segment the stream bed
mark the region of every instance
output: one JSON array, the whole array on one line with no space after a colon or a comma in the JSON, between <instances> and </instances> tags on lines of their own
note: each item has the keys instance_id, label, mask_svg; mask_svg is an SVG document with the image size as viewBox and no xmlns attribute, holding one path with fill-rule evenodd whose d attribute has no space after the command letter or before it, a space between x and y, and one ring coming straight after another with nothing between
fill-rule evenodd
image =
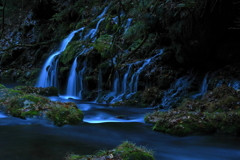
<instances>
[{"instance_id":1,"label":"stream bed","mask_svg":"<svg viewBox=\"0 0 240 160\"><path fill-rule=\"evenodd\" d=\"M240 160L240 137L218 134L203 136L199 136L177 137L168 135L158 132L152 131L152 125L144 123L143 119L145 114L153 111L145 108L126 107L120 106L116 107L112 107L102 104L77 100L68 100L63 97L48 97L52 100L61 101L70 101L75 102L80 109L85 113L84 122L74 125L66 125L62 127L58 127L54 126L52 121L44 118L29 118L25 120L9 116L2 112L0 112L0 140L1 144L0 151L0 160L64 160L64 158L67 154L72 153L85 155L86 154L93 154L102 149L112 149L124 141L128 140L139 145L144 146L154 151L155 160ZM12 84L5 84L8 88L12 86ZM122 119L116 117L123 115Z\"/></svg>"}]
</instances>

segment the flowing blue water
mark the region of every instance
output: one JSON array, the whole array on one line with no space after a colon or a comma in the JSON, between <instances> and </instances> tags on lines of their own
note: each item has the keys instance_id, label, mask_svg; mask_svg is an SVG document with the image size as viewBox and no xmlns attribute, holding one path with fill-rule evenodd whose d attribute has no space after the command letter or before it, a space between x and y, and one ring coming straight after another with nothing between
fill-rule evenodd
<instances>
[{"instance_id":1,"label":"flowing blue water","mask_svg":"<svg viewBox=\"0 0 240 160\"><path fill-rule=\"evenodd\" d=\"M84 29L85 28L81 28L79 29L74 31L69 34L67 38L64 39L60 45L60 46L59 50L55 52L48 58L43 67L40 74L39 79L36 85L36 87L49 87L51 86L58 87L57 84L57 68L58 60L57 56L63 52L66 48L68 44L72 39L75 34L76 33Z\"/></svg>"},{"instance_id":2,"label":"flowing blue water","mask_svg":"<svg viewBox=\"0 0 240 160\"><path fill-rule=\"evenodd\" d=\"M217 134L206 136L198 136L176 137L152 131L152 125L144 123L143 119L146 113L153 111L147 108L136 108L129 106L126 107L122 106L112 107L107 105L91 103L90 102L71 99L63 99L57 96L48 98L54 101L69 102L73 102L84 112L84 122L74 125L66 125L62 127L53 126L53 122L45 118L28 118L25 120L13 117L0 111L0 140L1 144L0 155L0 160L58 160L63 159L67 154L72 153L83 155L88 154L93 154L102 149L112 149L124 141L128 140L139 145L144 146L154 151L156 160L240 160L240 137ZM181 85L189 82L189 78L186 77L175 82ZM11 86L15 86L13 83Z\"/></svg>"},{"instance_id":3,"label":"flowing blue water","mask_svg":"<svg viewBox=\"0 0 240 160\"><path fill-rule=\"evenodd\" d=\"M200 92L190 97L194 99L195 99L202 96L207 92L208 84L207 77L208 79L208 73L207 73L204 78L201 86Z\"/></svg>"},{"instance_id":4,"label":"flowing blue water","mask_svg":"<svg viewBox=\"0 0 240 160\"><path fill-rule=\"evenodd\" d=\"M84 36L84 40L87 40L89 37L92 41L93 43L96 39L96 35L98 30L98 28L100 24L105 18L101 18L98 22L95 28L88 31L88 33Z\"/></svg>"},{"instance_id":5,"label":"flowing blue water","mask_svg":"<svg viewBox=\"0 0 240 160\"><path fill-rule=\"evenodd\" d=\"M240 138L238 137L215 134L216 135L204 136L176 137L152 131L152 125L146 124L143 122L144 114L152 110L142 108L124 107L120 106L116 107L110 107L106 105L94 104L82 101L62 99L58 97L48 97L52 100L56 100L64 102L68 101L75 102L85 115L84 122L76 125L68 125L61 127L52 126L53 124L50 120L43 118L28 118L25 120L12 117L3 113L0 113L0 140L1 142L0 159L7 160L52 160L63 159L69 153L73 153L82 155L89 154L93 154L102 149L112 149L124 141L128 140L139 145L144 146L154 151L156 160L240 160ZM125 115L123 119L117 118L119 115Z\"/></svg>"},{"instance_id":6,"label":"flowing blue water","mask_svg":"<svg viewBox=\"0 0 240 160\"><path fill-rule=\"evenodd\" d=\"M171 109L173 105L175 105L180 99L184 94L188 93L188 89L191 83L193 82L194 78L193 76L185 76L176 80L167 91L166 90L162 99L162 104L161 102L160 108L167 110Z\"/></svg>"},{"instance_id":7,"label":"flowing blue water","mask_svg":"<svg viewBox=\"0 0 240 160\"><path fill-rule=\"evenodd\" d=\"M77 59L76 57L71 68L68 80L67 88L67 92L66 95L72 98L78 97L77 96L77 87L78 89L77 84L78 86L77 81L78 83L77 78L77 74L76 70L77 66Z\"/></svg>"}]
</instances>

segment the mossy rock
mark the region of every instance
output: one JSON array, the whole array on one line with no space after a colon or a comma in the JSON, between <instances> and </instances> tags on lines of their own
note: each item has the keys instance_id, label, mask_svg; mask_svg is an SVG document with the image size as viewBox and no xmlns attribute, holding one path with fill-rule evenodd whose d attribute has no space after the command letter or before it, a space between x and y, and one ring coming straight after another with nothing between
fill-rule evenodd
<instances>
[{"instance_id":1,"label":"mossy rock","mask_svg":"<svg viewBox=\"0 0 240 160\"><path fill-rule=\"evenodd\" d=\"M18 86L13 89L27 93L32 93L41 95L46 96L58 96L58 89L55 87L48 87L44 88L40 87L26 86Z\"/></svg>"},{"instance_id":2,"label":"mossy rock","mask_svg":"<svg viewBox=\"0 0 240 160\"><path fill-rule=\"evenodd\" d=\"M17 87L17 89L22 89L18 90L8 89L2 88L4 89L0 89L0 93L2 96L0 97L0 101L3 107L2 108L9 114L15 117L25 119L28 117L38 116L42 116L47 115L48 118L54 121L54 124L58 126L62 126L66 124L76 124L82 121L83 119L83 113L77 107L74 103L70 103L53 102L46 98L41 96L34 93L32 94L28 94L20 90L25 90L28 90L25 92L36 92L36 89L39 93L40 92L42 91L37 88L33 87L28 88L24 87Z\"/></svg>"},{"instance_id":3,"label":"mossy rock","mask_svg":"<svg viewBox=\"0 0 240 160\"><path fill-rule=\"evenodd\" d=\"M0 89L5 89L6 87L4 85L0 84Z\"/></svg>"},{"instance_id":4,"label":"mossy rock","mask_svg":"<svg viewBox=\"0 0 240 160\"><path fill-rule=\"evenodd\" d=\"M227 86L221 86L216 88L212 91L210 91L203 96L202 99L196 100L186 99L182 102L178 108L171 110L167 112L156 112L149 114L145 116L145 122L154 124L153 130L159 131L173 135L182 136L204 134L209 134L213 133L218 132L235 135L240 135L240 106L239 108L240 100L240 93L236 91L232 88Z\"/></svg>"},{"instance_id":5,"label":"mossy rock","mask_svg":"<svg viewBox=\"0 0 240 160\"><path fill-rule=\"evenodd\" d=\"M59 103L61 104L56 104L51 106L51 107L47 113L47 117L53 121L56 126L62 126L66 124L76 124L83 121L83 116L84 118L82 111L78 109L76 105L73 103Z\"/></svg>"},{"instance_id":6,"label":"mossy rock","mask_svg":"<svg viewBox=\"0 0 240 160\"><path fill-rule=\"evenodd\" d=\"M68 65L72 62L75 57L76 54L79 53L82 47L82 42L80 41L74 41L70 42L66 48L62 53L60 56L59 60L62 64L67 65Z\"/></svg>"},{"instance_id":7,"label":"mossy rock","mask_svg":"<svg viewBox=\"0 0 240 160\"><path fill-rule=\"evenodd\" d=\"M154 157L148 154L149 153L141 152L134 152L132 153L131 153L127 159L128 160L154 160Z\"/></svg>"},{"instance_id":8,"label":"mossy rock","mask_svg":"<svg viewBox=\"0 0 240 160\"><path fill-rule=\"evenodd\" d=\"M94 155L88 155L82 156L74 154L68 155L66 158L66 160L76 160L97 159L105 159L128 160L155 160L154 156L153 158L153 153L152 151L145 148L146 147L141 147L137 146L133 143L128 141L126 141L124 142L114 149L110 150L102 150L98 152Z\"/></svg>"}]
</instances>

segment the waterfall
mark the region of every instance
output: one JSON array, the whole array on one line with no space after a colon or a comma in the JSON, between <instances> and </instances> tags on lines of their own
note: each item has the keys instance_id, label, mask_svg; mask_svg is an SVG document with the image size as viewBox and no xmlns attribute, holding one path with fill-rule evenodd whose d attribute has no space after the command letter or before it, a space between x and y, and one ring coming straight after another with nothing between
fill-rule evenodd
<instances>
[{"instance_id":1,"label":"waterfall","mask_svg":"<svg viewBox=\"0 0 240 160\"><path fill-rule=\"evenodd\" d=\"M194 77L190 76L186 76L179 78L175 83L171 85L171 86L164 94L161 105L158 107L160 107L167 110L172 108L172 105L176 104L180 99L183 95L187 93L187 90L189 86L193 81L194 79Z\"/></svg>"},{"instance_id":2,"label":"waterfall","mask_svg":"<svg viewBox=\"0 0 240 160\"><path fill-rule=\"evenodd\" d=\"M116 101L121 101L124 96L126 96L127 99L137 92L138 88L138 84L139 78L140 73L144 70L146 66L152 63L155 58L163 53L163 49L161 49L156 55L148 59L130 64L129 65L127 70L123 77L123 79L120 84L119 80L119 76L116 76L116 72L114 78L113 88L115 88L109 95L105 97L105 100L110 97L112 96L114 97L111 101L111 103L118 102ZM128 80L129 75L131 71L133 65L138 65L140 64L143 63L141 67L132 75L130 82ZM119 89L116 88L120 86L121 83L122 85L122 91L120 95L119 93Z\"/></svg>"},{"instance_id":3,"label":"waterfall","mask_svg":"<svg viewBox=\"0 0 240 160\"><path fill-rule=\"evenodd\" d=\"M85 28L81 28L79 29L74 31L69 34L68 37L64 39L60 45L60 46L59 50L55 52L48 58L43 67L41 71L39 79L36 85L36 87L48 87L52 86L57 87L57 69L58 59L58 55L65 50L68 44L72 39L75 34L76 33L83 30Z\"/></svg>"},{"instance_id":4,"label":"waterfall","mask_svg":"<svg viewBox=\"0 0 240 160\"><path fill-rule=\"evenodd\" d=\"M66 96L62 96L65 98L72 98L77 99L82 98L82 92L84 87L83 86L83 78L86 68L86 64L85 60L83 63L83 67L77 74L77 69L78 63L77 65L77 60L80 55L84 55L89 51L93 49L92 47L88 48L83 48L83 49L78 55L75 59L73 63L69 74L67 87L66 92Z\"/></svg>"},{"instance_id":5,"label":"waterfall","mask_svg":"<svg viewBox=\"0 0 240 160\"><path fill-rule=\"evenodd\" d=\"M66 92L67 96L68 96L73 98L77 96L77 79L76 81L77 77L77 74L76 70L77 66L77 59L76 57L71 68L68 80L67 89L67 94Z\"/></svg>"},{"instance_id":6,"label":"waterfall","mask_svg":"<svg viewBox=\"0 0 240 160\"><path fill-rule=\"evenodd\" d=\"M94 42L96 38L95 36L96 36L98 29L98 28L100 24L105 18L101 18L98 22L95 29L92 29L85 35L84 40L88 39L88 38L92 39L92 42Z\"/></svg>"},{"instance_id":7,"label":"waterfall","mask_svg":"<svg viewBox=\"0 0 240 160\"><path fill-rule=\"evenodd\" d=\"M132 20L132 18L128 18L127 21L127 22L124 26L125 29L124 32L128 32L127 31L129 28L131 24Z\"/></svg>"},{"instance_id":8,"label":"waterfall","mask_svg":"<svg viewBox=\"0 0 240 160\"><path fill-rule=\"evenodd\" d=\"M104 8L103 12L96 18L99 19L103 17L107 11L110 5L110 3L108 6Z\"/></svg>"},{"instance_id":9,"label":"waterfall","mask_svg":"<svg viewBox=\"0 0 240 160\"><path fill-rule=\"evenodd\" d=\"M113 92L116 94L118 94L120 90L120 85L119 78L119 74L117 70L114 75L114 79L113 88Z\"/></svg>"},{"instance_id":10,"label":"waterfall","mask_svg":"<svg viewBox=\"0 0 240 160\"><path fill-rule=\"evenodd\" d=\"M229 86L236 90L239 90L240 88L240 81L234 80L233 80L227 85Z\"/></svg>"},{"instance_id":11,"label":"waterfall","mask_svg":"<svg viewBox=\"0 0 240 160\"><path fill-rule=\"evenodd\" d=\"M126 73L124 75L122 83L122 93L125 94L126 94L127 90L127 84L128 80L127 82L129 74L132 66L132 65L131 63L128 67L128 69Z\"/></svg>"},{"instance_id":12,"label":"waterfall","mask_svg":"<svg viewBox=\"0 0 240 160\"><path fill-rule=\"evenodd\" d=\"M153 61L155 58L163 53L163 49L162 48L159 52L159 53L152 57L148 59L141 61L135 63L136 65L143 62L143 64L132 76L131 80L129 84L130 92L130 94L134 94L133 93L137 92L138 86L138 81L140 73L144 70L146 66L153 62Z\"/></svg>"},{"instance_id":13,"label":"waterfall","mask_svg":"<svg viewBox=\"0 0 240 160\"><path fill-rule=\"evenodd\" d=\"M79 98L82 98L82 93L84 89L84 87L83 83L84 85L83 81L84 75L87 65L86 66L86 61L83 62L83 66L82 70L79 71L79 78L80 82L79 85L80 83L79 90Z\"/></svg>"},{"instance_id":14,"label":"waterfall","mask_svg":"<svg viewBox=\"0 0 240 160\"><path fill-rule=\"evenodd\" d=\"M112 101L112 103L117 102L122 100L124 96L127 92L127 84L128 80L127 82L129 75L132 65L131 63L128 67L127 71L124 75L122 82L122 89L121 94L115 97L113 98L115 99L112 99L111 103Z\"/></svg>"},{"instance_id":15,"label":"waterfall","mask_svg":"<svg viewBox=\"0 0 240 160\"><path fill-rule=\"evenodd\" d=\"M194 99L195 99L203 95L207 92L208 84L207 77L208 79L208 73L207 73L204 78L201 86L200 93L196 94L192 96L190 97Z\"/></svg>"}]
</instances>

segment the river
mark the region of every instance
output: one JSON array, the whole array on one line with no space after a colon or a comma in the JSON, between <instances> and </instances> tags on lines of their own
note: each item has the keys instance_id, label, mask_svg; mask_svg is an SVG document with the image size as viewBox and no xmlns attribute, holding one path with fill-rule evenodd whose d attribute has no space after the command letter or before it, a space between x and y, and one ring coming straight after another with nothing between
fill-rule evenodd
<instances>
[{"instance_id":1,"label":"river","mask_svg":"<svg viewBox=\"0 0 240 160\"><path fill-rule=\"evenodd\" d=\"M93 154L102 149L112 149L124 141L127 140L142 146L144 146L154 151L156 160L240 160L240 137L218 134L203 136L176 137L157 132L151 130L152 126L143 122L143 120L145 113L153 111L145 108L135 108L130 106L126 107L122 106L116 107L111 107L106 105L77 100L69 100L59 97L48 97L52 100L65 101L72 101L76 103L79 108L83 111L85 115L84 122L74 125L66 125L62 127L57 127L49 120L42 118L29 118L25 120L9 116L4 113L0 112L0 140L1 144L0 155L0 160L64 160L64 158L68 153L83 154ZM17 84L9 82L0 82L8 87L12 87ZM119 115L125 115L125 119L115 118Z\"/></svg>"}]
</instances>

